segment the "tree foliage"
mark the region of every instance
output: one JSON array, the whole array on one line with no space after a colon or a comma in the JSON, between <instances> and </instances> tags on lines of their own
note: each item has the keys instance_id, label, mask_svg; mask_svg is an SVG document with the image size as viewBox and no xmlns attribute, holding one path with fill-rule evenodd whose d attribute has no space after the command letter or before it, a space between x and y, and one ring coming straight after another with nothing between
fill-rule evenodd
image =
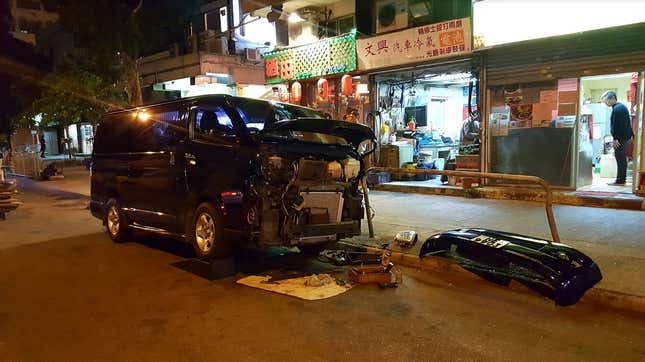
<instances>
[{"instance_id":1,"label":"tree foliage","mask_svg":"<svg viewBox=\"0 0 645 362\"><path fill-rule=\"evenodd\" d=\"M104 112L113 109L123 108L127 103L127 98L121 85L110 79L103 79L90 69L84 67L80 64L69 61L63 66L59 67L56 71L45 76L42 82L43 86L42 94L34 103L30 111L25 114L30 118L36 114L42 114L41 127L46 127L59 125L64 126L80 122L96 123Z\"/></svg>"},{"instance_id":2,"label":"tree foliage","mask_svg":"<svg viewBox=\"0 0 645 362\"><path fill-rule=\"evenodd\" d=\"M40 92L39 86L34 82L30 82L23 70L30 69L37 73L49 70L49 64L42 56L38 55L30 45L16 39L9 33L11 18L10 20L9 0L0 0L0 97L2 108L0 115L0 134L10 135L17 127L21 112L30 105Z\"/></svg>"},{"instance_id":3,"label":"tree foliage","mask_svg":"<svg viewBox=\"0 0 645 362\"><path fill-rule=\"evenodd\" d=\"M186 25L199 8L201 0L59 0L45 0L46 9L59 13L59 24L73 37L75 50L72 54L68 54L65 64L56 66L55 72L43 76L38 82L42 90L40 97L23 112L20 118L23 122L30 122L35 114L43 114L41 126L66 125L78 122L96 122L106 110L141 104L141 94L136 59L142 55L161 50L174 42L182 42L185 38Z\"/></svg>"}]
</instances>

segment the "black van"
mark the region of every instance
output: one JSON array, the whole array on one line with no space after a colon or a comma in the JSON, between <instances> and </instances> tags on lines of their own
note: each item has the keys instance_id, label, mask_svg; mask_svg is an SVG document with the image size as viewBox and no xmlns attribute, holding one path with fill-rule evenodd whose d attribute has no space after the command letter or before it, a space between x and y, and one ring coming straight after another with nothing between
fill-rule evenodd
<instances>
[{"instance_id":1,"label":"black van","mask_svg":"<svg viewBox=\"0 0 645 362\"><path fill-rule=\"evenodd\" d=\"M358 186L365 175L364 159L374 148L375 136L369 128L361 125L326 119L314 110L288 104L221 95L208 95L107 113L98 125L92 158L91 198L90 208L93 215L103 221L112 240L118 242L126 240L133 229L142 230L173 236L191 243L199 257L225 257L234 247L232 233L236 233L263 246L289 245L314 250L331 241L360 234L360 222L364 215L363 198Z\"/></svg>"}]
</instances>

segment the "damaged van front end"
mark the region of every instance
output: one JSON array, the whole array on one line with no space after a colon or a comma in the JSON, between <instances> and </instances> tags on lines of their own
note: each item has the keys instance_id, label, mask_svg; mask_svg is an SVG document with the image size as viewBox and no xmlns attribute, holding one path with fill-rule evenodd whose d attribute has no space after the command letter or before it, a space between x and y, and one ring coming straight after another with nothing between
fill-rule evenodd
<instances>
[{"instance_id":1,"label":"damaged van front end","mask_svg":"<svg viewBox=\"0 0 645 362\"><path fill-rule=\"evenodd\" d=\"M268 246L274 245L307 246L323 245L347 237L359 235L361 231L361 220L364 216L363 193L358 189L366 171L365 158L375 150L375 136L369 128L361 125L323 119L299 119L277 122L266 127L258 136L260 142L255 175L250 179L251 204L247 215L257 244Z\"/></svg>"}]
</instances>

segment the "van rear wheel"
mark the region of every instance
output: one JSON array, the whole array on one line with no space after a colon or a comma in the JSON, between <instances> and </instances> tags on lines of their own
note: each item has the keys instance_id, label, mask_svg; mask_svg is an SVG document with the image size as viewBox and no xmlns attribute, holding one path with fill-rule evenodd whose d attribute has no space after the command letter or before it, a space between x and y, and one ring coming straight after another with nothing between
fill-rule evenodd
<instances>
[{"instance_id":1,"label":"van rear wheel","mask_svg":"<svg viewBox=\"0 0 645 362\"><path fill-rule=\"evenodd\" d=\"M130 234L130 230L128 226L127 220L120 208L117 201L114 199L110 199L106 204L107 208L105 218L105 223L108 235L109 235L113 242L121 243L126 241Z\"/></svg>"},{"instance_id":2,"label":"van rear wheel","mask_svg":"<svg viewBox=\"0 0 645 362\"><path fill-rule=\"evenodd\" d=\"M192 245L198 257L203 258L224 258L230 256L232 252L232 245L224 236L223 220L221 214L218 209L209 203L202 203L195 209L188 233L188 238Z\"/></svg>"}]
</instances>

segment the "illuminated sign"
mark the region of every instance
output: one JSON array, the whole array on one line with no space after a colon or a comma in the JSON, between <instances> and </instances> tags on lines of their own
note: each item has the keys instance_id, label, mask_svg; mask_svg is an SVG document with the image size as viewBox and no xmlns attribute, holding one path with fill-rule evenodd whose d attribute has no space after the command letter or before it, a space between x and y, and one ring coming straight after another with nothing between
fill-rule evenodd
<instances>
[{"instance_id":1,"label":"illuminated sign","mask_svg":"<svg viewBox=\"0 0 645 362\"><path fill-rule=\"evenodd\" d=\"M471 33L470 18L462 18L418 27L378 36L356 40L359 69L364 70L393 66L467 54L471 53Z\"/></svg>"},{"instance_id":2,"label":"illuminated sign","mask_svg":"<svg viewBox=\"0 0 645 362\"><path fill-rule=\"evenodd\" d=\"M262 56L265 60L265 77L268 84L294 80L312 78L349 72L356 70L356 32L350 33L335 37L324 39L311 44L266 53Z\"/></svg>"},{"instance_id":3,"label":"illuminated sign","mask_svg":"<svg viewBox=\"0 0 645 362\"><path fill-rule=\"evenodd\" d=\"M639 1L579 1L575 0L541 1L534 0L528 1L483 0L473 3L473 22L474 48L478 49L503 44L527 40L574 33L623 25L645 22L645 2Z\"/></svg>"}]
</instances>

